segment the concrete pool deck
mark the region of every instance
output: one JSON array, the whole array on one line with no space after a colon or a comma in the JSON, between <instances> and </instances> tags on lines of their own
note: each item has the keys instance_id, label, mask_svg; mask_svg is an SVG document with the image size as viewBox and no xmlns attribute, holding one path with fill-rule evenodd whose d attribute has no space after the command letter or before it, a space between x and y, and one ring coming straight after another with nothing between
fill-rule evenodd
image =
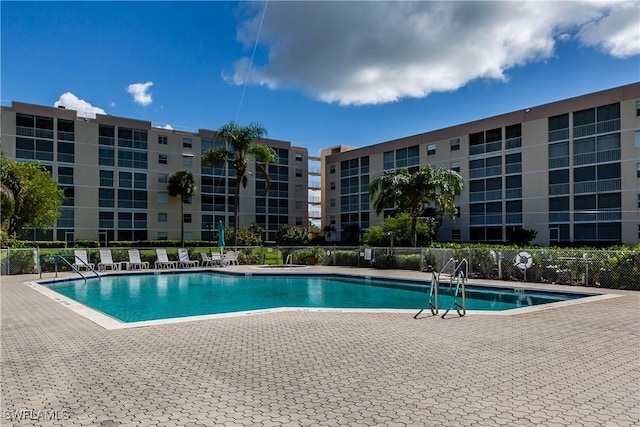
<instances>
[{"instance_id":1,"label":"concrete pool deck","mask_svg":"<svg viewBox=\"0 0 640 427\"><path fill-rule=\"evenodd\" d=\"M623 426L640 425L640 293L572 287L550 287L554 289L614 293L617 297L509 316L423 317L415 321L411 314L397 313L289 311L124 329L108 330L77 314L25 284L39 279L37 275L2 276L0 287L1 311L1 413L0 425L143 426L341 425L358 426L483 426ZM429 280L425 273L322 267L304 269L277 269L273 273L290 272L299 273L330 272ZM256 272L251 266L227 267L229 271Z\"/></svg>"}]
</instances>

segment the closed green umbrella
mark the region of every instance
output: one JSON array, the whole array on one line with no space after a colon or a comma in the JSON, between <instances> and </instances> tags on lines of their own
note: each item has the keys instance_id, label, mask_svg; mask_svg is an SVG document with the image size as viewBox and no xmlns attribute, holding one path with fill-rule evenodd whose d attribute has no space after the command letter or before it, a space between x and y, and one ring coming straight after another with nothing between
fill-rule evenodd
<instances>
[{"instance_id":1,"label":"closed green umbrella","mask_svg":"<svg viewBox=\"0 0 640 427\"><path fill-rule=\"evenodd\" d=\"M217 226L218 230L218 245L220 248L221 253L225 245L224 231L225 229L223 222L220 220Z\"/></svg>"}]
</instances>

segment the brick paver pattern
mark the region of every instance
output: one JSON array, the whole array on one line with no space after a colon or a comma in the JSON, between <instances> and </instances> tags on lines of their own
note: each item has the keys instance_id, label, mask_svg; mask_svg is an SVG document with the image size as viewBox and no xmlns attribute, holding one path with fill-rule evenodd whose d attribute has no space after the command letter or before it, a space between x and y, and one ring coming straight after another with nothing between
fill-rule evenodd
<instances>
[{"instance_id":1,"label":"brick paver pattern","mask_svg":"<svg viewBox=\"0 0 640 427\"><path fill-rule=\"evenodd\" d=\"M37 276L2 277L1 290L1 425L130 426L611 426L640 426L640 293L625 293L622 297L512 316L432 317L426 314L417 320L404 313L283 312L108 331L21 283Z\"/></svg>"}]
</instances>

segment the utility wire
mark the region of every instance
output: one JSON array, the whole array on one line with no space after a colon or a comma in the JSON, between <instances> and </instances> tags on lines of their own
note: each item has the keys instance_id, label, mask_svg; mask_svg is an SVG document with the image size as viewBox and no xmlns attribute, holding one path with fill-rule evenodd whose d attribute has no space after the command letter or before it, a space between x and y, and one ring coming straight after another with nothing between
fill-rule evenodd
<instances>
[{"instance_id":1,"label":"utility wire","mask_svg":"<svg viewBox=\"0 0 640 427\"><path fill-rule=\"evenodd\" d=\"M237 122L239 117L240 111L242 106L246 88L254 59L260 37L262 27L268 4L268 0L264 2L265 4L260 22L259 28L257 34L256 39L249 66L245 79L241 96L237 112L235 121Z\"/></svg>"}]
</instances>

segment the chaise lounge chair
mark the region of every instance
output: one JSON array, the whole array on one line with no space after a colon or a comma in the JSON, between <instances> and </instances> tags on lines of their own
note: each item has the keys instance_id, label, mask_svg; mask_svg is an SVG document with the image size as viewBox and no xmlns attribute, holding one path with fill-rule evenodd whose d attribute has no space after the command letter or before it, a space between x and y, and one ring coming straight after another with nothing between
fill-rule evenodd
<instances>
[{"instance_id":1,"label":"chaise lounge chair","mask_svg":"<svg viewBox=\"0 0 640 427\"><path fill-rule=\"evenodd\" d=\"M138 249L129 249L128 251L129 259L128 268L133 269L149 269L149 262L141 261L140 255Z\"/></svg>"},{"instance_id":2,"label":"chaise lounge chair","mask_svg":"<svg viewBox=\"0 0 640 427\"><path fill-rule=\"evenodd\" d=\"M85 269L89 271L94 269L94 263L90 263L88 260L87 251L85 250L74 250L75 259L73 265L76 269L80 271L80 270Z\"/></svg>"},{"instance_id":3,"label":"chaise lounge chair","mask_svg":"<svg viewBox=\"0 0 640 427\"><path fill-rule=\"evenodd\" d=\"M204 252L201 253L202 261L202 265L203 267L206 266L212 267L213 265L213 261L212 257L209 256Z\"/></svg>"},{"instance_id":4,"label":"chaise lounge chair","mask_svg":"<svg viewBox=\"0 0 640 427\"><path fill-rule=\"evenodd\" d=\"M177 268L177 261L170 261L167 254L166 249L162 248L163 249L156 249L157 259L155 262L155 269L170 268Z\"/></svg>"},{"instance_id":5,"label":"chaise lounge chair","mask_svg":"<svg viewBox=\"0 0 640 427\"><path fill-rule=\"evenodd\" d=\"M100 262L98 265L98 270L103 271L109 269L113 271L120 270L121 264L118 262L113 262L112 256L110 250L100 250Z\"/></svg>"},{"instance_id":6,"label":"chaise lounge chair","mask_svg":"<svg viewBox=\"0 0 640 427\"><path fill-rule=\"evenodd\" d=\"M222 261L222 262L227 265L239 265L237 252L233 251L229 251L224 254Z\"/></svg>"},{"instance_id":7,"label":"chaise lounge chair","mask_svg":"<svg viewBox=\"0 0 640 427\"><path fill-rule=\"evenodd\" d=\"M187 268L192 267L198 267L199 265L199 261L195 260L190 260L188 252L189 251L185 248L180 248L178 249L179 261L179 266Z\"/></svg>"}]
</instances>

